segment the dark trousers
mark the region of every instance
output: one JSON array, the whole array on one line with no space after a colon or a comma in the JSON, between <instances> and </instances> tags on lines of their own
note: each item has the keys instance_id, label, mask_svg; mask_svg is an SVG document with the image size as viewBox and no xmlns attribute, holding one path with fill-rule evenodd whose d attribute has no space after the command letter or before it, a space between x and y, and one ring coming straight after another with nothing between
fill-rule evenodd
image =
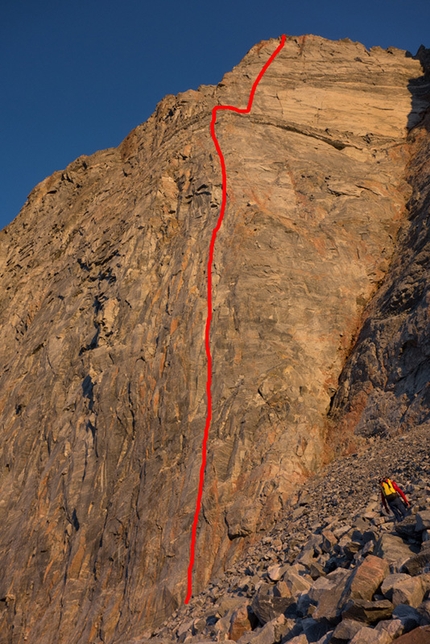
<instances>
[{"instance_id":1,"label":"dark trousers","mask_svg":"<svg viewBox=\"0 0 430 644\"><path fill-rule=\"evenodd\" d=\"M399 496L398 496L393 499L388 501L388 504L395 516L395 521L401 521L405 518L407 514L407 510L405 506L401 500Z\"/></svg>"}]
</instances>

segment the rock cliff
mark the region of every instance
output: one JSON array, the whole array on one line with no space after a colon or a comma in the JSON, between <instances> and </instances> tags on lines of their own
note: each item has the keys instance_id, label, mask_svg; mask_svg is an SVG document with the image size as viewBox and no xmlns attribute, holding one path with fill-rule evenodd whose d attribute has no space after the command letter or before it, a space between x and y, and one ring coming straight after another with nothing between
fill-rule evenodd
<instances>
[{"instance_id":1,"label":"rock cliff","mask_svg":"<svg viewBox=\"0 0 430 644\"><path fill-rule=\"evenodd\" d=\"M133 131L118 148L81 158L35 187L15 221L0 233L0 319L3 354L1 383L0 522L0 601L2 630L8 642L118 643L144 628L160 624L184 600L191 524L195 501L206 407L204 342L207 253L221 198L220 172L209 129L212 107L217 104L246 105L252 82L278 43L273 41L257 44L219 85L164 98L148 121ZM422 116L430 103L425 49L415 58L397 49L367 49L349 41L333 42L310 36L289 39L260 84L250 116L227 113L218 116L216 131L228 166L228 206L215 251L212 341L214 410L194 578L196 592L235 560L281 513L293 492L337 450L347 449L348 434L380 430L366 420L389 405L401 429L404 399L400 372L393 406L391 388L364 370L392 374L401 366L387 367L405 353L410 376L408 392L425 380L425 341L420 350L420 369L413 371L414 343L404 350L403 327L378 364L362 358L370 341L384 347L393 326L387 312L381 345L374 321L385 303L419 301L413 280L426 278L421 252L425 239L425 210L428 206L428 130ZM425 299L413 322L397 315L397 323L420 326L425 337ZM425 385L417 403L416 423L425 418Z\"/></svg>"}]
</instances>

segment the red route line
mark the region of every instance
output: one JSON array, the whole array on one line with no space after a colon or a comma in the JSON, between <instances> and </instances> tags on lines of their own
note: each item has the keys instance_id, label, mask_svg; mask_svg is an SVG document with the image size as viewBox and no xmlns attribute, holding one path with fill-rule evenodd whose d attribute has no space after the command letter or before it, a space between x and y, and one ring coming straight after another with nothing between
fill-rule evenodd
<instances>
[{"instance_id":1,"label":"red route line","mask_svg":"<svg viewBox=\"0 0 430 644\"><path fill-rule=\"evenodd\" d=\"M190 557L188 569L188 584L185 604L188 604L192 594L192 578L195 555L196 536L202 498L207 454L207 446L212 415L212 397L211 393L212 375L212 357L210 347L210 329L212 318L212 269L216 237L224 217L227 200L227 176L225 160L215 132L216 116L218 111L229 110L239 114L246 114L250 113L256 90L258 85L268 68L284 46L287 36L282 35L280 44L270 57L261 70L253 84L249 97L247 108L240 108L229 105L217 105L212 110L212 118L210 128L212 138L220 160L222 176L222 199L220 211L217 223L212 232L207 269L207 317L205 331L205 344L207 359L207 381L206 385L207 401L207 414L202 443L202 454L199 483L196 506L192 528L190 548Z\"/></svg>"}]
</instances>

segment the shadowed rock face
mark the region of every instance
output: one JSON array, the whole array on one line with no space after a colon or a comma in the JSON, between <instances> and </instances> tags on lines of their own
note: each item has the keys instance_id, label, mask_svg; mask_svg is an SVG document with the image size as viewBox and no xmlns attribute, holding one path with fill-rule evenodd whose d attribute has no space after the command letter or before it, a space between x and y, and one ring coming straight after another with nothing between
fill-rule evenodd
<instances>
[{"instance_id":1,"label":"shadowed rock face","mask_svg":"<svg viewBox=\"0 0 430 644\"><path fill-rule=\"evenodd\" d=\"M203 336L206 313L206 266L210 236L217 219L221 196L220 169L208 130L214 104L246 105L253 80L278 43L259 43L219 85L164 98L149 121L135 129L118 148L80 158L36 187L16 220L0 234L2 373L1 379L0 546L2 629L13 643L23 641L78 643L117 642L163 620L184 599L191 524L195 504L205 412L205 358ZM212 340L214 410L202 513L198 534L194 586L196 591L237 557L258 532L268 528L295 488L328 458L326 413L365 307L386 275L412 190L404 171L410 157L405 127L417 124L427 104L421 63L398 50L367 49L351 41L333 42L313 36L289 39L259 85L250 116L224 113L218 117L217 132L227 163L229 202L215 251ZM410 183L420 169L411 162Z\"/></svg>"},{"instance_id":2,"label":"shadowed rock face","mask_svg":"<svg viewBox=\"0 0 430 644\"><path fill-rule=\"evenodd\" d=\"M369 307L365 322L351 356L342 374L340 387L334 400L333 417L349 427L356 426L356 431L366 436L377 434L387 435L403 431L427 421L430 416L430 363L429 309L430 299L428 269L430 258L430 233L428 219L430 204L430 136L427 128L430 122L428 116L425 124L414 132L412 147L415 153L409 166L410 181L414 189L409 205L409 217L403 228L390 272L378 294Z\"/></svg>"}]
</instances>

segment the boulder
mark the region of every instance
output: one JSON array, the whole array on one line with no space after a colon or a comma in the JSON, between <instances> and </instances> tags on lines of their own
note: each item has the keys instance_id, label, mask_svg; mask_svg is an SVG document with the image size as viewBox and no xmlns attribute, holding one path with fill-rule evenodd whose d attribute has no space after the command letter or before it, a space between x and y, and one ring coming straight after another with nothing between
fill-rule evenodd
<instances>
[{"instance_id":1,"label":"boulder","mask_svg":"<svg viewBox=\"0 0 430 644\"><path fill-rule=\"evenodd\" d=\"M326 553L330 553L336 544L337 544L338 540L331 530L327 529L322 531L322 540L321 547L322 551Z\"/></svg>"},{"instance_id":2,"label":"boulder","mask_svg":"<svg viewBox=\"0 0 430 644\"><path fill-rule=\"evenodd\" d=\"M424 624L430 624L430 599L428 599L424 601L417 607L417 611L420 615Z\"/></svg>"},{"instance_id":3,"label":"boulder","mask_svg":"<svg viewBox=\"0 0 430 644\"><path fill-rule=\"evenodd\" d=\"M430 562L430 549L426 549L421 552L411 557L403 563L402 570L403 570L414 576L422 573L426 571L429 566Z\"/></svg>"},{"instance_id":4,"label":"boulder","mask_svg":"<svg viewBox=\"0 0 430 644\"><path fill-rule=\"evenodd\" d=\"M259 589L252 602L252 611L263 625L281 615L293 602L292 596L284 597L274 594L274 586L264 583Z\"/></svg>"},{"instance_id":5,"label":"boulder","mask_svg":"<svg viewBox=\"0 0 430 644\"><path fill-rule=\"evenodd\" d=\"M414 629L421 624L421 616L415 608L407 605L401 604L394 608L392 615L393 619L399 619L402 623L404 627L405 632L409 632L410 630Z\"/></svg>"},{"instance_id":6,"label":"boulder","mask_svg":"<svg viewBox=\"0 0 430 644\"><path fill-rule=\"evenodd\" d=\"M303 629L303 633L307 636L309 642L316 642L320 640L331 628L328 621L324 620L316 620L313 618L307 618L300 621Z\"/></svg>"},{"instance_id":7,"label":"boulder","mask_svg":"<svg viewBox=\"0 0 430 644\"><path fill-rule=\"evenodd\" d=\"M400 535L405 538L416 538L416 531L417 525L415 516L406 516L403 520L395 525L395 531Z\"/></svg>"},{"instance_id":8,"label":"boulder","mask_svg":"<svg viewBox=\"0 0 430 644\"><path fill-rule=\"evenodd\" d=\"M347 590L347 597L344 599L356 599L371 600L374 594L381 584L389 572L389 565L387 561L378 557L369 554L360 565L356 568L354 573L350 580Z\"/></svg>"},{"instance_id":9,"label":"boulder","mask_svg":"<svg viewBox=\"0 0 430 644\"><path fill-rule=\"evenodd\" d=\"M405 604L410 606L417 607L422 601L424 593L423 585L420 577L409 577L411 578L397 581L393 587L391 602L396 606L400 604Z\"/></svg>"},{"instance_id":10,"label":"boulder","mask_svg":"<svg viewBox=\"0 0 430 644\"><path fill-rule=\"evenodd\" d=\"M354 636L350 641L350 644L391 644L392 640L389 634L385 631L378 631L373 629L369 627L362 627Z\"/></svg>"},{"instance_id":11,"label":"boulder","mask_svg":"<svg viewBox=\"0 0 430 644\"><path fill-rule=\"evenodd\" d=\"M411 578L409 574L403 573L392 573L394 574L387 575L383 582L381 586L381 591L385 598L389 599L391 601L392 596L393 588L397 582Z\"/></svg>"},{"instance_id":12,"label":"boulder","mask_svg":"<svg viewBox=\"0 0 430 644\"><path fill-rule=\"evenodd\" d=\"M256 625L256 618L250 610L250 606L248 601L237 608L233 613L230 620L230 626L228 636L230 640L236 641L247 631L251 631Z\"/></svg>"},{"instance_id":13,"label":"boulder","mask_svg":"<svg viewBox=\"0 0 430 644\"><path fill-rule=\"evenodd\" d=\"M323 539L321 535L313 535L307 542L302 550L296 558L295 563L300 563L308 567L322 554L322 543Z\"/></svg>"},{"instance_id":14,"label":"boulder","mask_svg":"<svg viewBox=\"0 0 430 644\"><path fill-rule=\"evenodd\" d=\"M333 632L332 640L333 644L342 644L348 641L353 638L356 633L363 628L363 622L358 621L349 619L343 619L336 627Z\"/></svg>"},{"instance_id":15,"label":"boulder","mask_svg":"<svg viewBox=\"0 0 430 644\"><path fill-rule=\"evenodd\" d=\"M383 558L397 570L399 570L404 563L410 559L414 552L402 539L400 536L384 533L381 536L375 544L374 555Z\"/></svg>"},{"instance_id":16,"label":"boulder","mask_svg":"<svg viewBox=\"0 0 430 644\"><path fill-rule=\"evenodd\" d=\"M419 575L420 578L424 589L424 594L425 594L430 591L430 573L426 572Z\"/></svg>"},{"instance_id":17,"label":"boulder","mask_svg":"<svg viewBox=\"0 0 430 644\"><path fill-rule=\"evenodd\" d=\"M250 644L272 644L275 642L279 642L286 634L293 631L295 624L292 620L288 620L282 615L281 615L267 623L258 631L247 634L240 639L240 644L245 644L245 640Z\"/></svg>"},{"instance_id":18,"label":"boulder","mask_svg":"<svg viewBox=\"0 0 430 644\"><path fill-rule=\"evenodd\" d=\"M312 578L308 575L300 575L293 570L289 569L285 574L282 581L286 584L291 594L295 598L303 592L308 592L311 587L313 583Z\"/></svg>"},{"instance_id":19,"label":"boulder","mask_svg":"<svg viewBox=\"0 0 430 644\"><path fill-rule=\"evenodd\" d=\"M342 613L342 619L351 619L363 622L367 624L374 624L381 620L390 618L393 612L394 606L389 600L370 601L358 599L350 599L346 605Z\"/></svg>"},{"instance_id":20,"label":"boulder","mask_svg":"<svg viewBox=\"0 0 430 644\"><path fill-rule=\"evenodd\" d=\"M305 634L301 634L299 635L298 635L289 640L288 639L289 644L309 644L309 640L307 638Z\"/></svg>"},{"instance_id":21,"label":"boulder","mask_svg":"<svg viewBox=\"0 0 430 644\"><path fill-rule=\"evenodd\" d=\"M422 626L415 629L406 634L403 635L396 640L395 639L396 644L429 644L430 640L430 626L426 625L427 626Z\"/></svg>"},{"instance_id":22,"label":"boulder","mask_svg":"<svg viewBox=\"0 0 430 644\"><path fill-rule=\"evenodd\" d=\"M313 613L314 619L326 619L331 623L336 622L339 616L339 603L344 592L347 584L351 575L351 571L342 569L338 569L328 574L326 577L321 577L314 582L308 594L311 600L318 605Z\"/></svg>"},{"instance_id":23,"label":"boulder","mask_svg":"<svg viewBox=\"0 0 430 644\"><path fill-rule=\"evenodd\" d=\"M318 640L315 644L330 644L332 641L332 637L333 631L330 631L327 633Z\"/></svg>"},{"instance_id":24,"label":"boulder","mask_svg":"<svg viewBox=\"0 0 430 644\"><path fill-rule=\"evenodd\" d=\"M309 566L309 574L312 579L315 580L320 577L325 575L324 567L320 564L318 560L314 560Z\"/></svg>"},{"instance_id":25,"label":"boulder","mask_svg":"<svg viewBox=\"0 0 430 644\"><path fill-rule=\"evenodd\" d=\"M267 569L267 574L270 579L271 580L275 582L281 579L281 578L285 571L286 567L284 566L278 565L274 565Z\"/></svg>"},{"instance_id":26,"label":"boulder","mask_svg":"<svg viewBox=\"0 0 430 644\"><path fill-rule=\"evenodd\" d=\"M404 625L400 619L393 619L389 620L383 620L377 623L374 630L385 630L389 634L392 639L394 639L398 637L404 633Z\"/></svg>"},{"instance_id":27,"label":"boulder","mask_svg":"<svg viewBox=\"0 0 430 644\"><path fill-rule=\"evenodd\" d=\"M421 532L430 529L430 510L423 510L425 511L418 512L416 516L416 528L417 532Z\"/></svg>"},{"instance_id":28,"label":"boulder","mask_svg":"<svg viewBox=\"0 0 430 644\"><path fill-rule=\"evenodd\" d=\"M274 597L275 596L288 598L286 597L292 597L292 595L291 591L285 582L285 581L282 580L277 582L273 590Z\"/></svg>"}]
</instances>

